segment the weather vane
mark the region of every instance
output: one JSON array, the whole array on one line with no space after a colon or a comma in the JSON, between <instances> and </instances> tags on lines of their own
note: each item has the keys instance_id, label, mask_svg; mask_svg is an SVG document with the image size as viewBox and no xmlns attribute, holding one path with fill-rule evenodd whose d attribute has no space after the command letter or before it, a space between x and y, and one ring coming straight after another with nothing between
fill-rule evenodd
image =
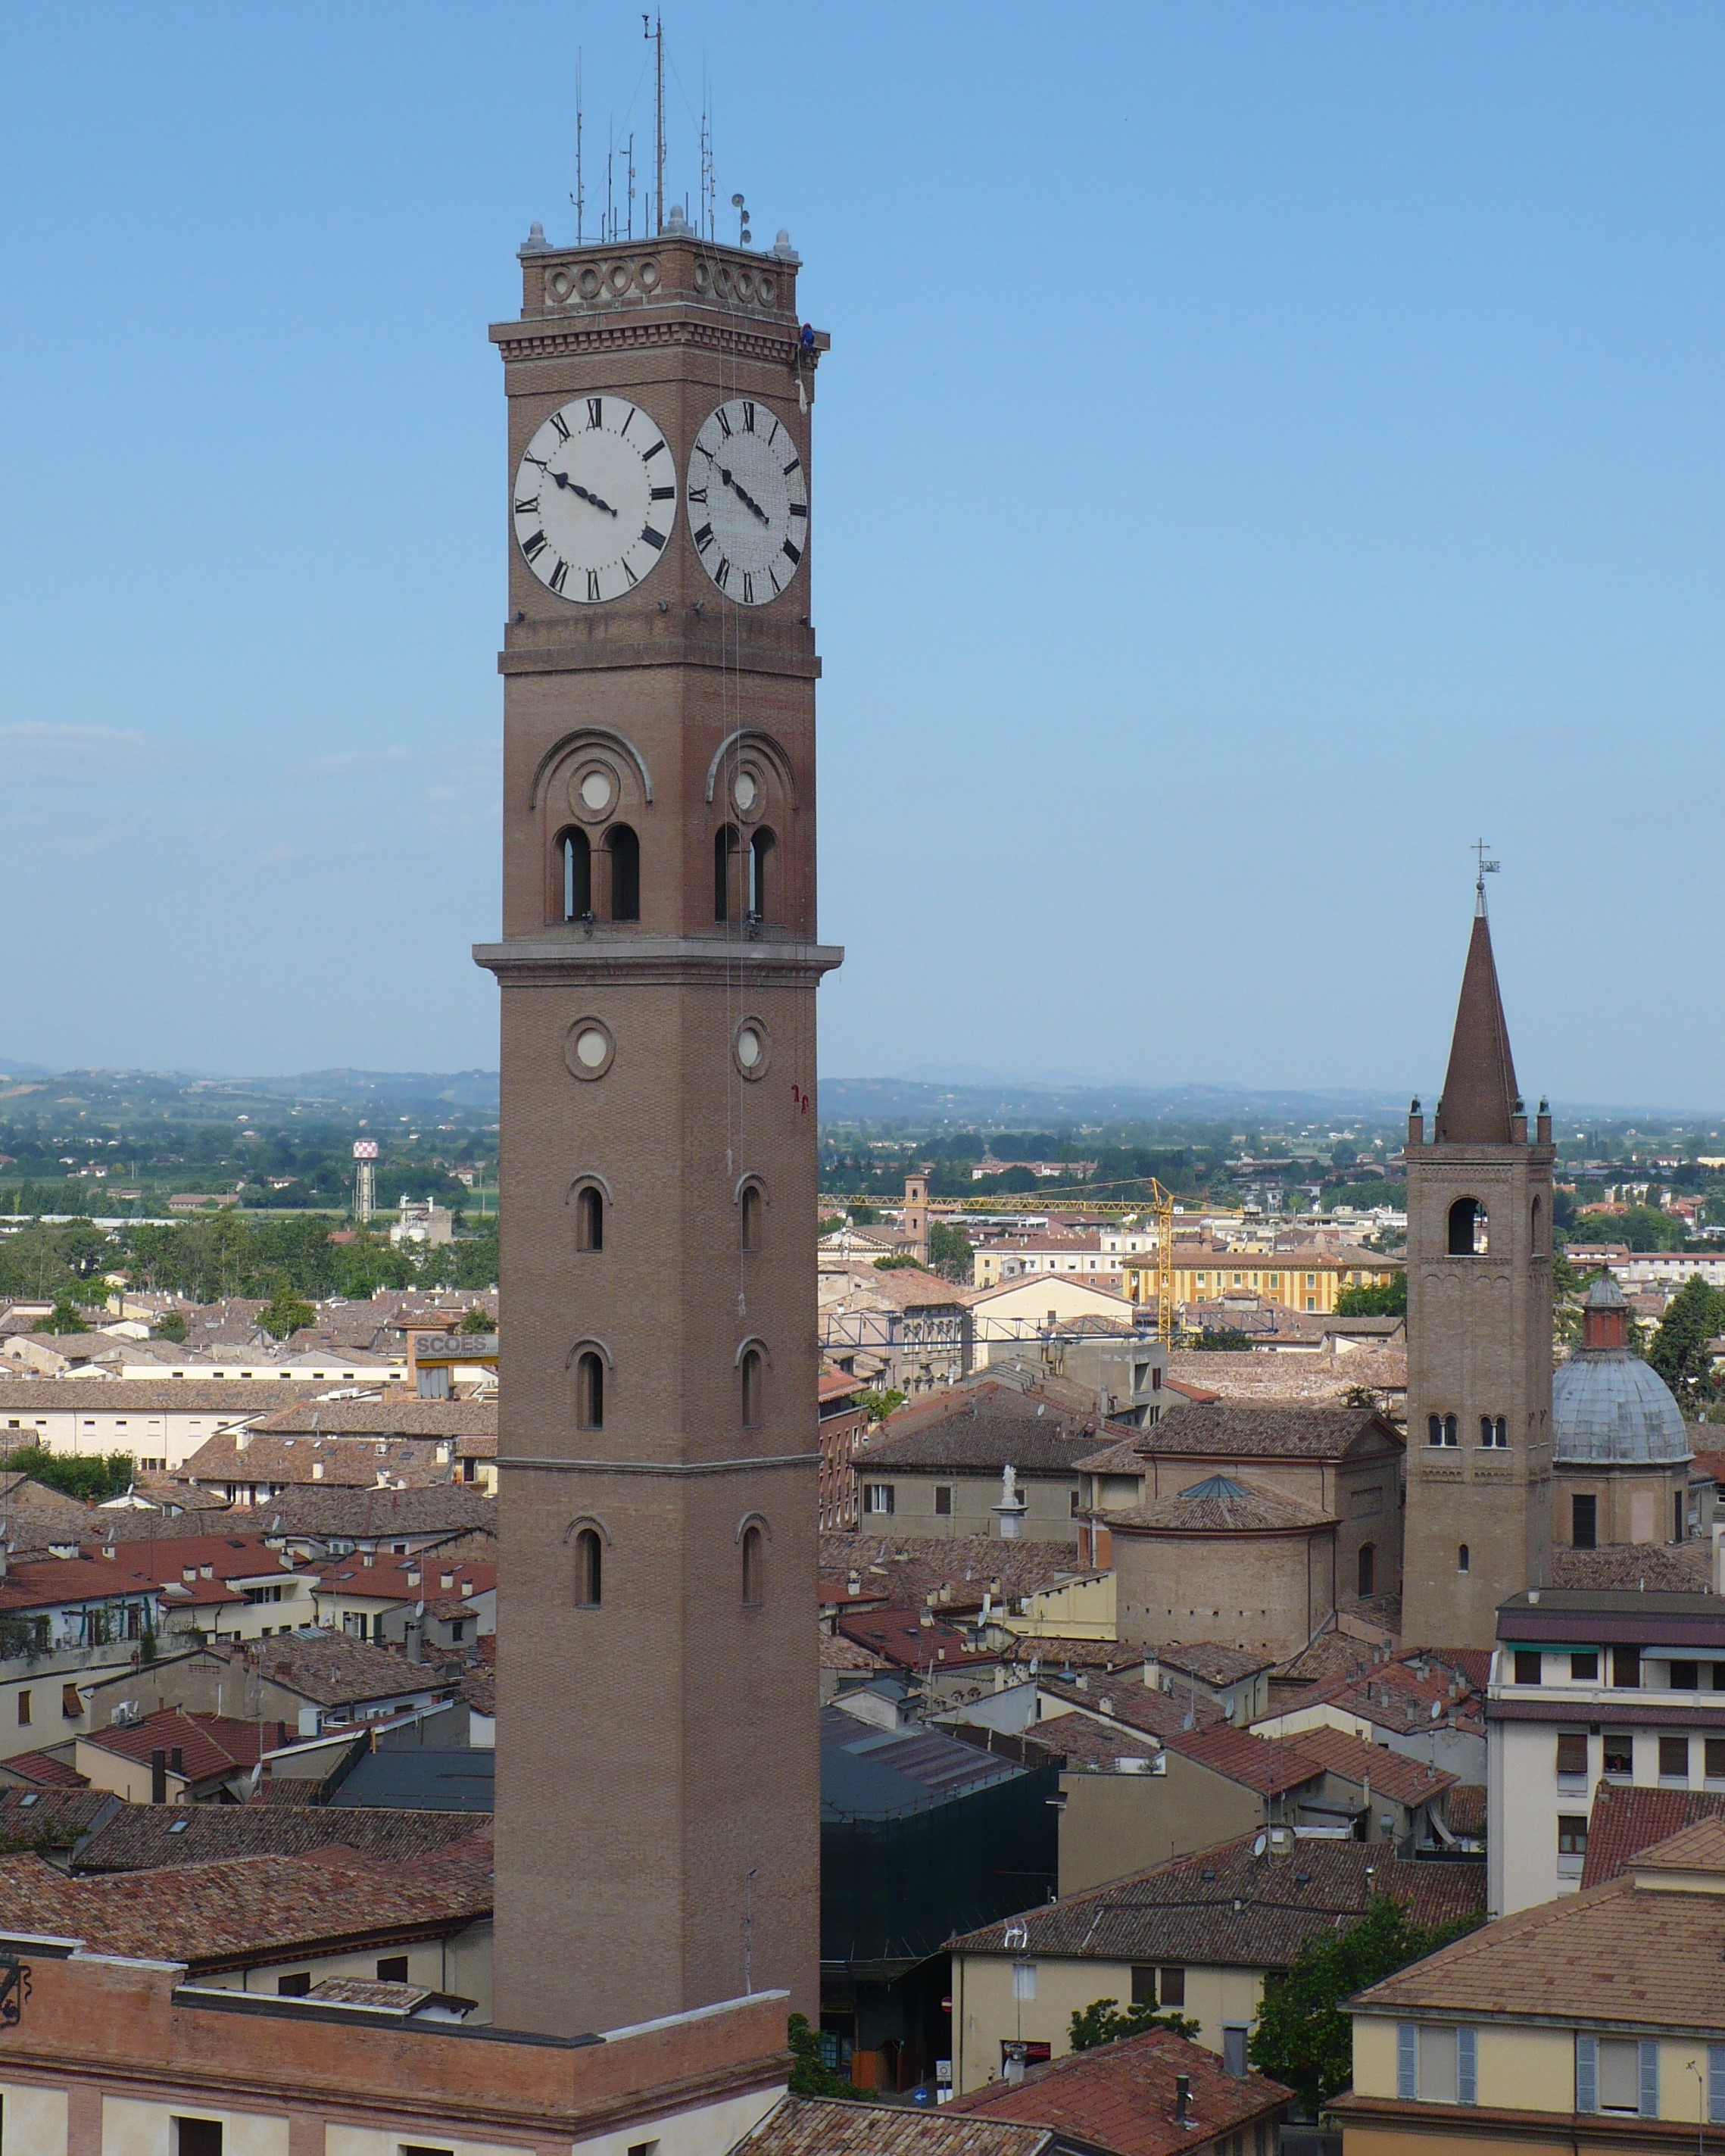
<instances>
[{"instance_id":1,"label":"weather vane","mask_svg":"<svg viewBox=\"0 0 1725 2156\"><path fill-rule=\"evenodd\" d=\"M1484 912L1485 878L1487 875L1500 872L1501 864L1497 860L1487 858L1489 850L1487 842L1481 839L1472 843L1471 850L1476 852L1477 865L1476 881L1477 911Z\"/></svg>"}]
</instances>

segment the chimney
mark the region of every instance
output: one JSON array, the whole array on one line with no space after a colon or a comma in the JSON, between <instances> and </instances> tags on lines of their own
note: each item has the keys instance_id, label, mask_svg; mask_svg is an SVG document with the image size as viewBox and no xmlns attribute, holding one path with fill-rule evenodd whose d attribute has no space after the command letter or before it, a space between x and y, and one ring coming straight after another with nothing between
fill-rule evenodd
<instances>
[{"instance_id":1,"label":"chimney","mask_svg":"<svg viewBox=\"0 0 1725 2156\"><path fill-rule=\"evenodd\" d=\"M153 1748L150 1754L151 1779L151 1803L159 1805L167 1802L167 1785L166 1782L167 1755L165 1748Z\"/></svg>"},{"instance_id":2,"label":"chimney","mask_svg":"<svg viewBox=\"0 0 1725 2156\"><path fill-rule=\"evenodd\" d=\"M1542 1147L1548 1146L1553 1142L1552 1128L1552 1118L1548 1100L1543 1098L1539 1101L1536 1125L1536 1142Z\"/></svg>"},{"instance_id":3,"label":"chimney","mask_svg":"<svg viewBox=\"0 0 1725 2156\"><path fill-rule=\"evenodd\" d=\"M1176 2076L1175 2087L1175 2122L1183 2125L1190 2122L1190 2076L1185 2073Z\"/></svg>"},{"instance_id":4,"label":"chimney","mask_svg":"<svg viewBox=\"0 0 1725 2156\"><path fill-rule=\"evenodd\" d=\"M169 1758L170 1769L177 1775L184 1775L183 1747L176 1746L171 1748Z\"/></svg>"},{"instance_id":5,"label":"chimney","mask_svg":"<svg viewBox=\"0 0 1725 2156\"><path fill-rule=\"evenodd\" d=\"M1409 1150L1425 1145L1425 1122L1420 1099L1415 1096L1411 1103L1408 1123L1408 1147Z\"/></svg>"},{"instance_id":6,"label":"chimney","mask_svg":"<svg viewBox=\"0 0 1725 2156\"><path fill-rule=\"evenodd\" d=\"M249 1430L240 1430L234 1433L235 1451L242 1453L249 1449L252 1440L252 1432Z\"/></svg>"}]
</instances>

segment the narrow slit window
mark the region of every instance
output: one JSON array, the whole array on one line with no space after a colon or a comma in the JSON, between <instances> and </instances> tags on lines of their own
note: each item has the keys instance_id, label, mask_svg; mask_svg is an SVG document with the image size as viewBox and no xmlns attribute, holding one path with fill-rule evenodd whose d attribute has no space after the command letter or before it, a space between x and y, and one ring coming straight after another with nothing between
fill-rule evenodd
<instances>
[{"instance_id":1,"label":"narrow slit window","mask_svg":"<svg viewBox=\"0 0 1725 2156\"><path fill-rule=\"evenodd\" d=\"M604 1426L605 1370L602 1357L590 1349L581 1353L577 1364L577 1413L578 1427L598 1430Z\"/></svg>"},{"instance_id":2,"label":"narrow slit window","mask_svg":"<svg viewBox=\"0 0 1725 2156\"><path fill-rule=\"evenodd\" d=\"M763 1598L764 1537L759 1525L751 1524L744 1532L742 1543L742 1592L743 1603L747 1606L760 1606Z\"/></svg>"},{"instance_id":3,"label":"narrow slit window","mask_svg":"<svg viewBox=\"0 0 1725 2156\"><path fill-rule=\"evenodd\" d=\"M755 1184L746 1185L742 1196L741 1209L742 1248L747 1252L757 1251L761 1247L762 1204L760 1190Z\"/></svg>"},{"instance_id":4,"label":"narrow slit window","mask_svg":"<svg viewBox=\"0 0 1725 2156\"><path fill-rule=\"evenodd\" d=\"M615 922L638 921L640 916L640 852L639 838L631 827L620 824L608 830L603 842L609 864L609 917Z\"/></svg>"},{"instance_id":5,"label":"narrow slit window","mask_svg":"<svg viewBox=\"0 0 1725 2156\"><path fill-rule=\"evenodd\" d=\"M772 894L773 864L776 844L774 835L770 829L761 828L753 832L750 846L750 884L748 911L751 918L758 921L768 918L769 897Z\"/></svg>"},{"instance_id":6,"label":"narrow slit window","mask_svg":"<svg viewBox=\"0 0 1725 2156\"><path fill-rule=\"evenodd\" d=\"M604 1245L604 1209L603 1194L596 1186L588 1185L578 1191L576 1204L577 1248L581 1253L603 1251Z\"/></svg>"},{"instance_id":7,"label":"narrow slit window","mask_svg":"<svg viewBox=\"0 0 1725 2156\"><path fill-rule=\"evenodd\" d=\"M725 922L737 919L740 911L737 886L742 842L741 834L735 826L724 825L714 835L714 916L716 921Z\"/></svg>"},{"instance_id":8,"label":"narrow slit window","mask_svg":"<svg viewBox=\"0 0 1725 2156\"><path fill-rule=\"evenodd\" d=\"M762 1417L762 1358L758 1350L751 1348L742 1356L741 1366L741 1399L742 1426L746 1429L758 1428Z\"/></svg>"},{"instance_id":9,"label":"narrow slit window","mask_svg":"<svg viewBox=\"0 0 1725 2156\"><path fill-rule=\"evenodd\" d=\"M577 829L565 832L560 842L563 919L567 921L583 920L592 914L592 852L588 834Z\"/></svg>"},{"instance_id":10,"label":"narrow slit window","mask_svg":"<svg viewBox=\"0 0 1725 2156\"><path fill-rule=\"evenodd\" d=\"M581 1529L576 1538L575 1599L578 1608L596 1608L601 1605L603 1578L603 1543L599 1532L591 1527Z\"/></svg>"}]
</instances>

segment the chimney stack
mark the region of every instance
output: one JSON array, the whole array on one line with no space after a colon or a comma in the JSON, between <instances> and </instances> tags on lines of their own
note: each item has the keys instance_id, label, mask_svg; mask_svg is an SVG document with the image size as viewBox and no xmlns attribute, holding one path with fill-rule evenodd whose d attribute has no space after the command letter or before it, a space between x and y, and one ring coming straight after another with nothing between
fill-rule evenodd
<instances>
[{"instance_id":1,"label":"chimney stack","mask_svg":"<svg viewBox=\"0 0 1725 2156\"><path fill-rule=\"evenodd\" d=\"M1190 2076L1185 2073L1176 2076L1175 2088L1175 2122L1184 2125L1190 2121Z\"/></svg>"},{"instance_id":2,"label":"chimney stack","mask_svg":"<svg viewBox=\"0 0 1725 2156\"><path fill-rule=\"evenodd\" d=\"M165 1748L153 1748L150 1755L151 1779L151 1800L153 1804L164 1804L167 1800L167 1753Z\"/></svg>"}]
</instances>

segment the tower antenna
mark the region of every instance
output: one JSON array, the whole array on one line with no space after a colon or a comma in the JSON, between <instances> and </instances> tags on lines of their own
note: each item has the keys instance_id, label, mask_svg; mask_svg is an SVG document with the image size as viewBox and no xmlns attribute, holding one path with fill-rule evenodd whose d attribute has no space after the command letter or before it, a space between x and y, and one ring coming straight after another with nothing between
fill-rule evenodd
<instances>
[{"instance_id":1,"label":"tower antenna","mask_svg":"<svg viewBox=\"0 0 1725 2156\"><path fill-rule=\"evenodd\" d=\"M1481 839L1474 841L1471 849L1476 855L1476 916L1482 918L1486 916L1485 878L1486 875L1501 872L1501 864L1497 859L1487 859L1488 843Z\"/></svg>"},{"instance_id":2,"label":"tower antenna","mask_svg":"<svg viewBox=\"0 0 1725 2156\"><path fill-rule=\"evenodd\" d=\"M632 241L634 237L633 223L635 194L636 169L634 163L634 133L632 129L627 142L627 238Z\"/></svg>"},{"instance_id":3,"label":"tower antenna","mask_svg":"<svg viewBox=\"0 0 1725 2156\"><path fill-rule=\"evenodd\" d=\"M616 237L616 223L614 196L614 119L608 123L608 136L606 218L601 237L614 243Z\"/></svg>"},{"instance_id":4,"label":"tower antenna","mask_svg":"<svg viewBox=\"0 0 1725 2156\"><path fill-rule=\"evenodd\" d=\"M649 28L648 15L643 13L644 37L655 46L656 94L655 110L655 234L663 232L664 203L665 131L664 49L663 40L662 16L655 16Z\"/></svg>"},{"instance_id":5,"label":"tower antenna","mask_svg":"<svg viewBox=\"0 0 1725 2156\"><path fill-rule=\"evenodd\" d=\"M576 89L576 187L572 199L577 210L577 245L584 244L584 188L583 151L583 54L578 48Z\"/></svg>"}]
</instances>

